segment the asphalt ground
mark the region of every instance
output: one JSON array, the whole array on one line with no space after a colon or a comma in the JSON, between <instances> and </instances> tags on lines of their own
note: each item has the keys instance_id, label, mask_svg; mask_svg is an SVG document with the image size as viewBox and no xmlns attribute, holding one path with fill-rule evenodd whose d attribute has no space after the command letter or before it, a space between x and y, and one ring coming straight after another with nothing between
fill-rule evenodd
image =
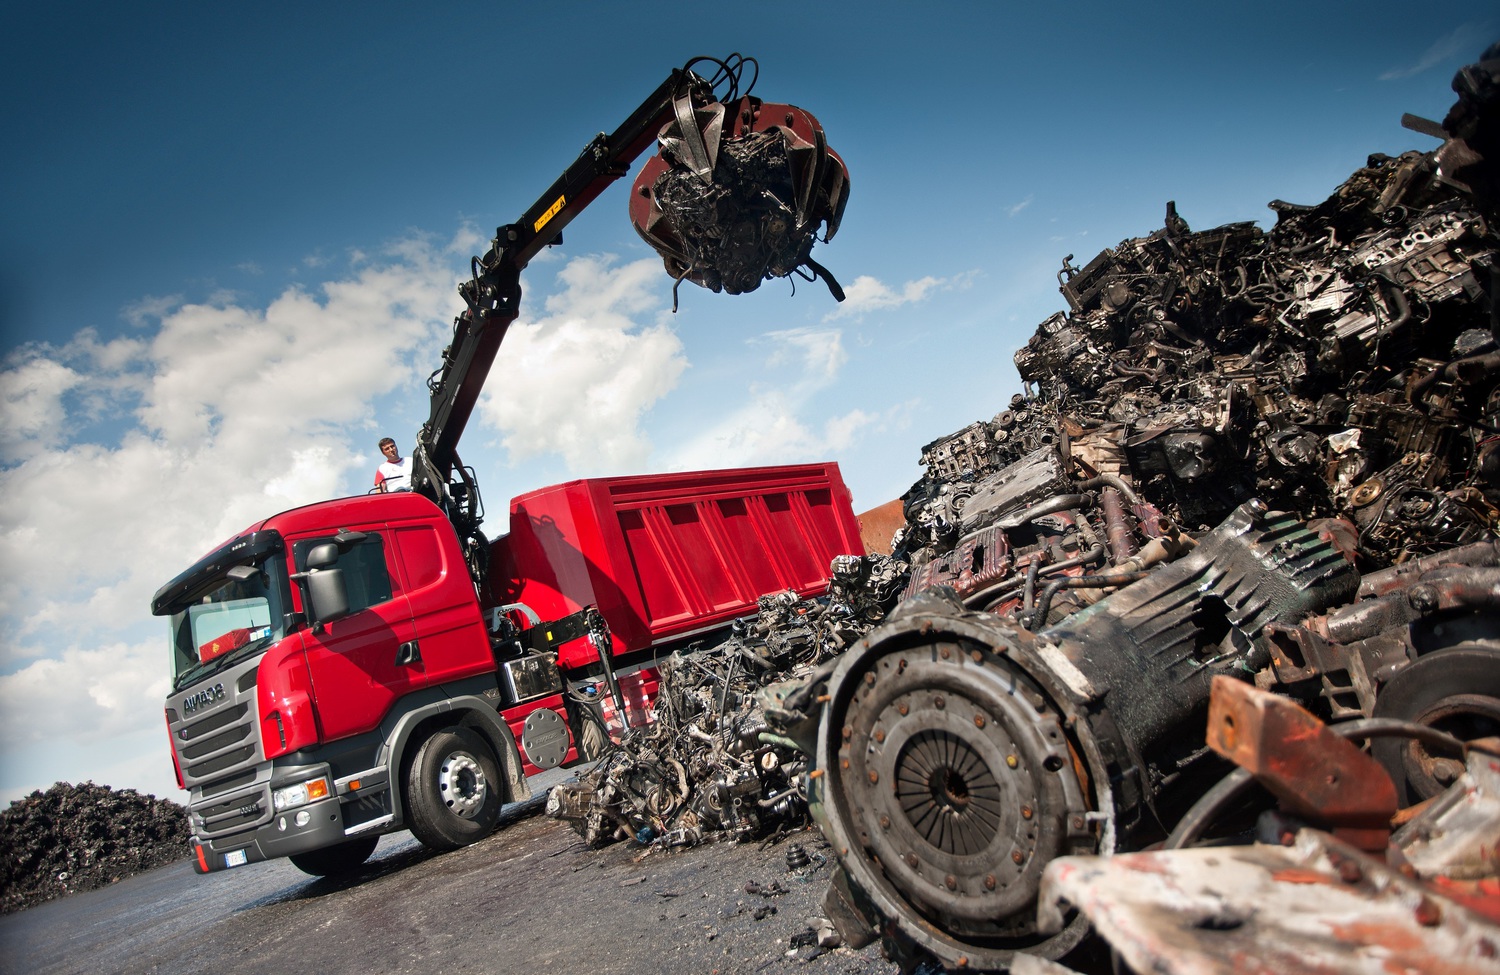
<instances>
[{"instance_id":1,"label":"asphalt ground","mask_svg":"<svg viewBox=\"0 0 1500 975\"><path fill-rule=\"evenodd\" d=\"M566 823L540 816L544 791L537 798L506 809L501 829L479 844L447 854L432 854L404 832L387 836L361 872L338 881L308 877L282 860L204 876L195 875L186 860L112 885L0 918L0 971L41 975L265 973L537 973L724 974L889 975L897 970L875 948L825 950L807 942L833 860L815 828L766 842L715 843L665 854L626 842L591 850ZM808 865L791 870L786 853L796 843L810 855Z\"/></svg>"}]
</instances>

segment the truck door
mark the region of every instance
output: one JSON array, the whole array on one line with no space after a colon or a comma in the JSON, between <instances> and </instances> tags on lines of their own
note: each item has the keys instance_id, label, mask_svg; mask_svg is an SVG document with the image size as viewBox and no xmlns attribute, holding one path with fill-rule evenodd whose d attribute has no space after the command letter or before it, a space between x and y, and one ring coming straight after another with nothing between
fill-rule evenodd
<instances>
[{"instance_id":1,"label":"truck door","mask_svg":"<svg viewBox=\"0 0 1500 975\"><path fill-rule=\"evenodd\" d=\"M421 679L428 684L441 684L477 675L494 673L495 663L466 564L453 531L446 521L437 516L392 520L387 524L396 547L407 601L419 644Z\"/></svg>"},{"instance_id":2,"label":"truck door","mask_svg":"<svg viewBox=\"0 0 1500 975\"><path fill-rule=\"evenodd\" d=\"M413 667L401 661L402 647L415 639L409 604L403 594L394 549L383 527L360 526L367 538L341 555L338 562L349 590L351 615L325 625L319 633L304 630L304 642L323 739L334 740L374 729L395 701L413 688ZM315 545L332 540L332 532L293 540L291 553L296 572L305 569L306 555Z\"/></svg>"}]
</instances>

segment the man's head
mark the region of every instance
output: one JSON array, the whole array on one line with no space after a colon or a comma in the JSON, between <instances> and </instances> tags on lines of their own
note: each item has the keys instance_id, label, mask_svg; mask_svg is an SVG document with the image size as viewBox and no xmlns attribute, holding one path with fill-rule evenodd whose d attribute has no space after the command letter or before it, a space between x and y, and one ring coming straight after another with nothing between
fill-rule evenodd
<instances>
[{"instance_id":1,"label":"man's head","mask_svg":"<svg viewBox=\"0 0 1500 975\"><path fill-rule=\"evenodd\" d=\"M378 446L382 453L389 461L394 462L400 459L400 454L395 442L392 438L386 437L379 441Z\"/></svg>"}]
</instances>

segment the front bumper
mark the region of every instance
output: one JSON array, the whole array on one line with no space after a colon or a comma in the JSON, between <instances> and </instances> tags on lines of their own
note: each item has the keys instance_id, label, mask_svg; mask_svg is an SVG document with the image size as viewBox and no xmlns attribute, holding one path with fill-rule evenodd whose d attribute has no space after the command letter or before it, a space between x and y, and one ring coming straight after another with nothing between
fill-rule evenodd
<instances>
[{"instance_id":1,"label":"front bumper","mask_svg":"<svg viewBox=\"0 0 1500 975\"><path fill-rule=\"evenodd\" d=\"M195 872L208 873L271 859L302 853L339 844L347 840L340 800L335 794L293 809L275 813L269 821L250 831L204 840L194 836L191 840Z\"/></svg>"}]
</instances>

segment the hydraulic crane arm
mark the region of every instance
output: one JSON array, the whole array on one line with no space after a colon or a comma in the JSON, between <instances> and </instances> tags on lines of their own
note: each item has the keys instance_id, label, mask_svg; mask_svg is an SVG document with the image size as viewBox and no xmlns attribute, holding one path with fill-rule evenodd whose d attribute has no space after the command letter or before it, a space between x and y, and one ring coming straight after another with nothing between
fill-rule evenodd
<instances>
[{"instance_id":1,"label":"hydraulic crane arm","mask_svg":"<svg viewBox=\"0 0 1500 975\"><path fill-rule=\"evenodd\" d=\"M429 381L431 412L418 437L413 476L414 488L441 503L464 502L450 497L449 482L459 464L456 449L506 331L519 314L520 273L541 249L560 240L562 229L614 181L627 174L632 163L654 141L660 128L675 117L677 102L704 104L714 101L710 83L683 67L674 71L612 134L601 133L585 147L579 157L515 223L499 227L487 253L472 260L472 279L459 287L467 307L455 321L453 341L444 352L443 364Z\"/></svg>"},{"instance_id":2,"label":"hydraulic crane arm","mask_svg":"<svg viewBox=\"0 0 1500 975\"><path fill-rule=\"evenodd\" d=\"M815 117L795 106L765 103L749 94L755 78L741 91L741 74L756 61L732 53L727 59L697 58L676 70L611 134L601 133L516 222L500 227L484 256L472 258L471 279L458 288L465 302L439 369L429 379L430 413L413 450L412 487L444 508L464 546L476 584L484 584L487 545L479 530L483 515L478 489L456 450L508 328L519 315L520 273L545 246L561 242L561 231L656 141L661 151L642 171L631 201L631 217L643 239L661 254L672 277L733 294L755 289L763 279L788 276L823 277L837 298L844 296L827 271L809 257L820 227L825 241L836 231L847 195L847 169L830 148ZM692 70L702 63L716 68L707 80Z\"/></svg>"}]
</instances>

